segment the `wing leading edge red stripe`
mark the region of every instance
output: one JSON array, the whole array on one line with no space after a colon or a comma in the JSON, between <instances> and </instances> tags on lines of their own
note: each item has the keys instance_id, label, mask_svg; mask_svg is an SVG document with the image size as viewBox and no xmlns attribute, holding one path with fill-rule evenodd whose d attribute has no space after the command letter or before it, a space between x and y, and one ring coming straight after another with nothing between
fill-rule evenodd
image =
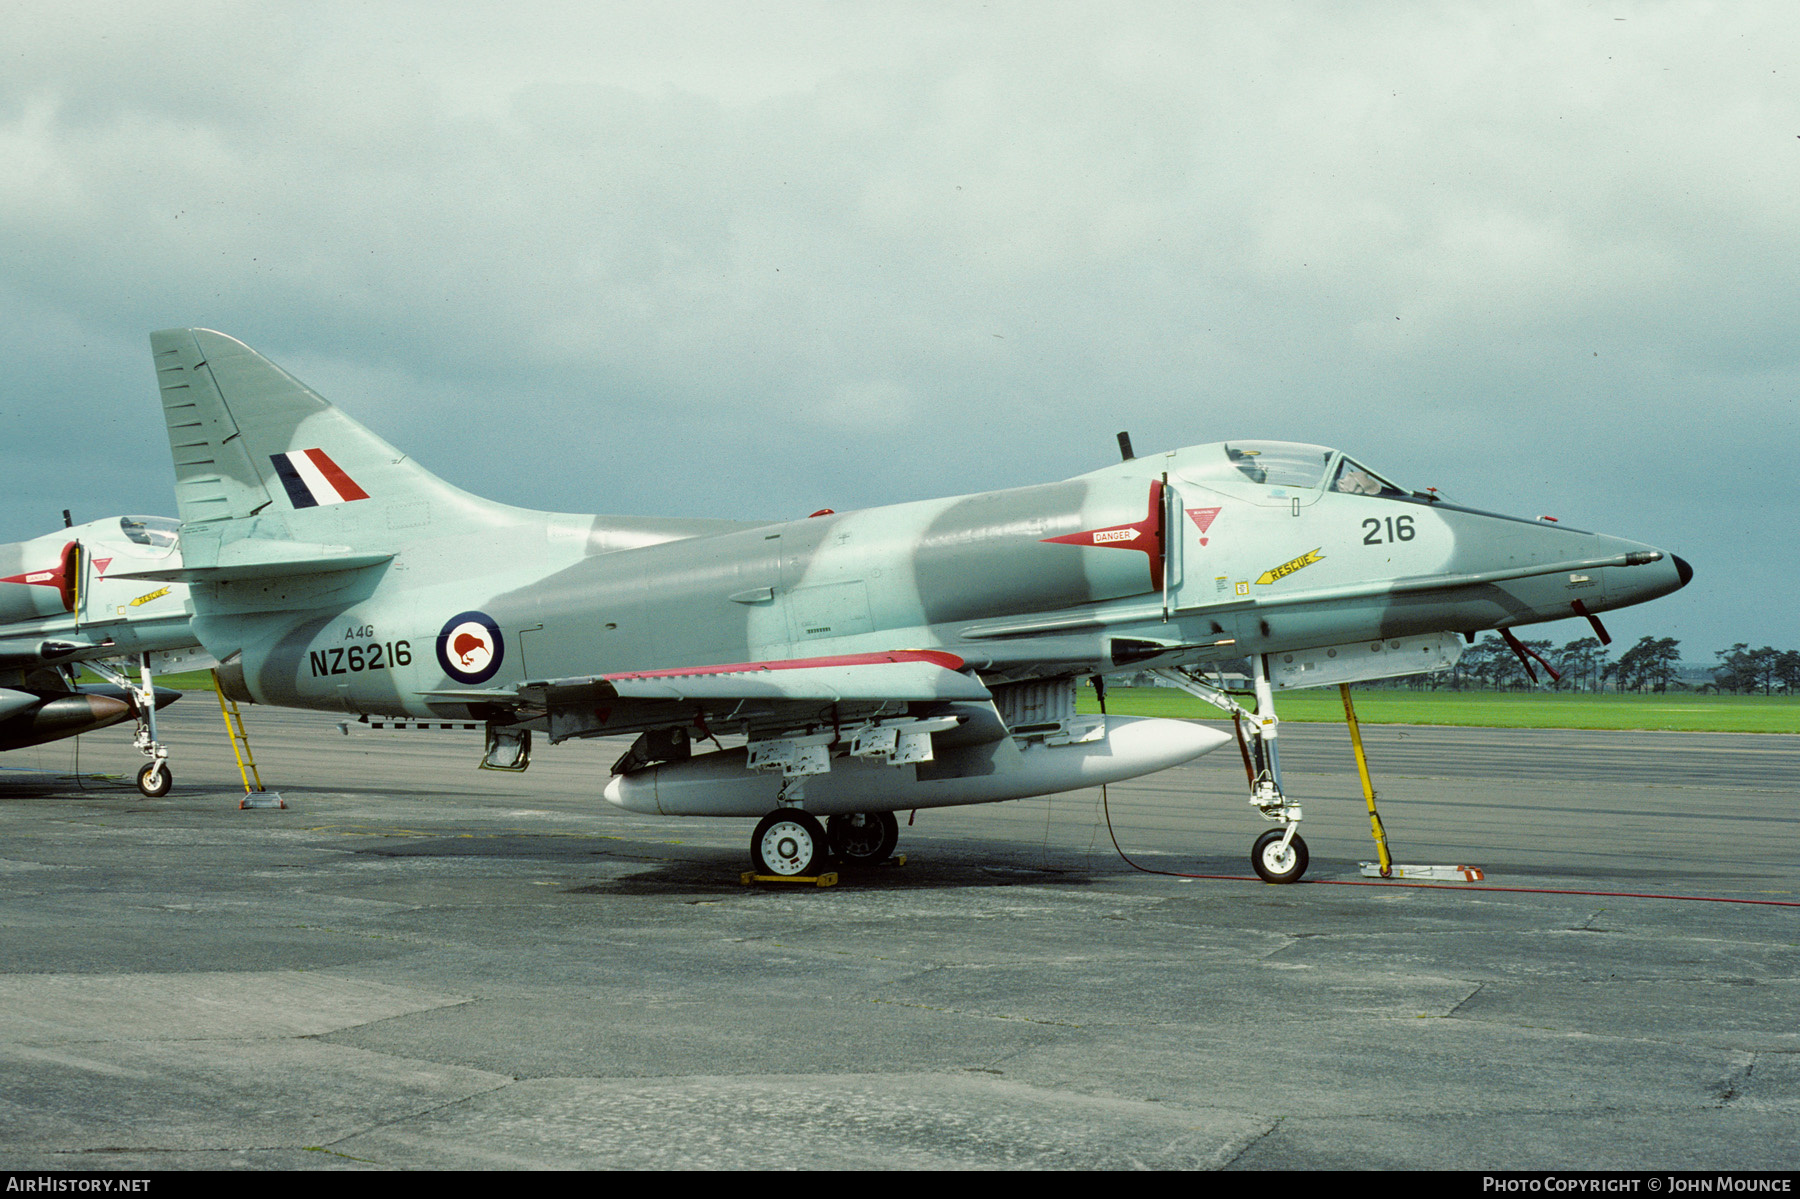
<instances>
[{"instance_id":1,"label":"wing leading edge red stripe","mask_svg":"<svg viewBox=\"0 0 1800 1199\"><path fill-rule=\"evenodd\" d=\"M965 664L963 659L949 652L924 650L907 650L786 660L675 668L661 670L617 673L599 676L609 681L682 677L786 670L924 662L954 671L962 669Z\"/></svg>"}]
</instances>

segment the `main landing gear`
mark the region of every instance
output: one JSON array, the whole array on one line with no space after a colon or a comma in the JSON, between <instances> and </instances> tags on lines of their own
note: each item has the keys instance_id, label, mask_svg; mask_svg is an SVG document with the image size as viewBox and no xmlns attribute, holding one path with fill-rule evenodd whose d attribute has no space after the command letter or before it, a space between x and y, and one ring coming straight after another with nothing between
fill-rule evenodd
<instances>
[{"instance_id":1,"label":"main landing gear","mask_svg":"<svg viewBox=\"0 0 1800 1199\"><path fill-rule=\"evenodd\" d=\"M1251 849L1251 864L1260 877L1270 883L1296 883L1304 874L1310 860L1306 844L1296 831L1303 814L1299 804L1289 799L1282 790L1277 742L1277 723L1266 655L1254 655L1252 661L1256 699L1255 712L1243 707L1236 699L1188 669L1161 669L1153 672L1232 716L1237 727L1251 792L1249 801L1264 817L1281 825L1258 836Z\"/></svg>"},{"instance_id":2,"label":"main landing gear","mask_svg":"<svg viewBox=\"0 0 1800 1199\"><path fill-rule=\"evenodd\" d=\"M831 817L828 823L828 838L832 854L848 866L873 866L887 861L893 854L898 841L899 829L897 818L891 811L877 813L840 815Z\"/></svg>"},{"instance_id":3,"label":"main landing gear","mask_svg":"<svg viewBox=\"0 0 1800 1199\"><path fill-rule=\"evenodd\" d=\"M767 814L758 824L751 840L752 863L757 873L785 877L802 877L818 874L832 858L849 867L877 865L891 858L899 836L898 820L892 812L865 813L831 816L828 827L800 808L784 807Z\"/></svg>"},{"instance_id":4,"label":"main landing gear","mask_svg":"<svg viewBox=\"0 0 1800 1199\"><path fill-rule=\"evenodd\" d=\"M826 832L815 817L798 808L784 808L771 812L760 821L752 838L752 861L758 873L789 877L817 874L828 855Z\"/></svg>"}]
</instances>

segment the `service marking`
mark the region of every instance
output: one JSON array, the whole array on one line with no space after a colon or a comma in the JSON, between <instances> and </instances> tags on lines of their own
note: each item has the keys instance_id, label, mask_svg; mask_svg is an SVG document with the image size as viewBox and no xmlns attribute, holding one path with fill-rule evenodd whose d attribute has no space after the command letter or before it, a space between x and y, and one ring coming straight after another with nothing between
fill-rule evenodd
<instances>
[{"instance_id":1,"label":"service marking","mask_svg":"<svg viewBox=\"0 0 1800 1199\"><path fill-rule=\"evenodd\" d=\"M411 665L412 660L409 640L399 640L385 643L351 644L319 650L309 651L309 665L312 678L390 669Z\"/></svg>"},{"instance_id":2,"label":"service marking","mask_svg":"<svg viewBox=\"0 0 1800 1199\"><path fill-rule=\"evenodd\" d=\"M436 654L439 664L447 675L458 682L471 685L486 682L497 673L504 658L504 640L497 624L491 617L481 611L468 611L452 617L445 623L436 640Z\"/></svg>"},{"instance_id":3,"label":"service marking","mask_svg":"<svg viewBox=\"0 0 1800 1199\"><path fill-rule=\"evenodd\" d=\"M1256 581L1258 585L1268 585L1322 559L1322 546L1263 573Z\"/></svg>"}]
</instances>

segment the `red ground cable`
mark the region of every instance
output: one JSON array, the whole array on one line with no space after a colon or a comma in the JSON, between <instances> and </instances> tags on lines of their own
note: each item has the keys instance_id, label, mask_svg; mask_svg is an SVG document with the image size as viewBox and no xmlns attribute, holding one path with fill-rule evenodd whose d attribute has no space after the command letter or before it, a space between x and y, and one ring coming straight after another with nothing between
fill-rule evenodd
<instances>
[{"instance_id":1,"label":"red ground cable","mask_svg":"<svg viewBox=\"0 0 1800 1199\"><path fill-rule=\"evenodd\" d=\"M1307 880L1299 885L1324 885L1468 890L1488 892L1546 894L1617 898L1660 899L1693 902L1711 902L1769 906L1800 907L1800 901L1763 900L1743 898L1543 888L1480 886L1370 879L1366 880ZM1103 808L1110 837L1117 853L1132 868L1145 873L1173 877L1210 880L1267 883L1259 877L1190 873L1155 869L1143 866L1132 860L1119 845L1110 817L1107 788L1102 785Z\"/></svg>"}]
</instances>

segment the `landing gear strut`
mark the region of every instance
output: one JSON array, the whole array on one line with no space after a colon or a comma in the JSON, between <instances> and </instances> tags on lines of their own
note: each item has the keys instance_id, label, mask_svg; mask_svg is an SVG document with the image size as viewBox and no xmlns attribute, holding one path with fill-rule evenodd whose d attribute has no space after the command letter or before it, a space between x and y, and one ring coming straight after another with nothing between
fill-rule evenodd
<instances>
[{"instance_id":1,"label":"landing gear strut","mask_svg":"<svg viewBox=\"0 0 1800 1199\"><path fill-rule=\"evenodd\" d=\"M1250 802L1264 817L1282 826L1259 835L1252 848L1251 862L1258 875L1271 884L1296 882L1304 875L1309 859L1306 844L1297 834L1297 826L1303 815L1300 805L1287 797L1282 789L1277 740L1277 723L1266 655L1252 656L1257 709L1251 711L1197 673L1184 668L1162 669L1153 672L1234 717L1250 780Z\"/></svg>"},{"instance_id":2,"label":"landing gear strut","mask_svg":"<svg viewBox=\"0 0 1800 1199\"><path fill-rule=\"evenodd\" d=\"M123 687L131 693L136 710L137 727L134 737L134 746L151 760L138 771L136 785L145 798L160 798L168 794L172 786L172 773L168 764L169 751L158 739L156 727L156 699L149 654L140 655L138 683L132 682L129 676L102 661L89 662L89 666L113 684Z\"/></svg>"}]
</instances>

